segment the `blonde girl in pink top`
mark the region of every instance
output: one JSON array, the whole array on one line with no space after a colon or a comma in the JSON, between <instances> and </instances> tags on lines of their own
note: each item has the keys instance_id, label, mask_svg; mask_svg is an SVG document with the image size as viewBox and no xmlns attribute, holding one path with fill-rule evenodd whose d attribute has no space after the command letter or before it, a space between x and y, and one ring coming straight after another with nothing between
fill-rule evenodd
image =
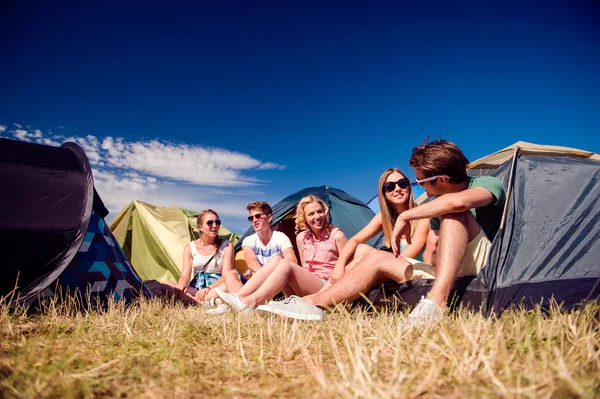
<instances>
[{"instance_id":1,"label":"blonde girl in pink top","mask_svg":"<svg viewBox=\"0 0 600 399\"><path fill-rule=\"evenodd\" d=\"M252 282L263 280L251 278L237 294L225 293L217 287L214 292L228 305L233 309L238 311L253 309L275 295L282 290L287 293L302 296L313 294L320 291L333 272L340 252L347 240L342 230L329 224L328 208L322 200L311 195L301 199L296 210L296 239L301 259L301 266L281 258L275 268L262 284ZM256 274L263 272L259 270Z\"/></svg>"}]
</instances>

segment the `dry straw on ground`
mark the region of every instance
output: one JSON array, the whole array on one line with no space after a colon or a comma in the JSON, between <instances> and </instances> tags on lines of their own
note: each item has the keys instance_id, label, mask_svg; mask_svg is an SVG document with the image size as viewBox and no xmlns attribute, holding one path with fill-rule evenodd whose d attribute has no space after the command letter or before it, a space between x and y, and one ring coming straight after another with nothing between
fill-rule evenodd
<instances>
[{"instance_id":1,"label":"dry straw on ground","mask_svg":"<svg viewBox=\"0 0 600 399\"><path fill-rule=\"evenodd\" d=\"M449 317L440 325L431 328L405 329L400 322L406 315L387 311L373 312L357 309L338 308L322 323L296 322L277 318L265 319L255 315L229 313L223 316L207 316L203 307L188 308L160 300L143 300L129 306L111 303L107 309L94 309L83 313L73 301L50 304L40 313L29 315L3 306L0 310L0 398L60 397L220 397L235 398L264 397L365 398L462 397L532 397L549 398L596 397L600 388L600 336L597 305L591 303L583 311L571 312L511 311L496 319L465 311Z\"/></svg>"}]
</instances>

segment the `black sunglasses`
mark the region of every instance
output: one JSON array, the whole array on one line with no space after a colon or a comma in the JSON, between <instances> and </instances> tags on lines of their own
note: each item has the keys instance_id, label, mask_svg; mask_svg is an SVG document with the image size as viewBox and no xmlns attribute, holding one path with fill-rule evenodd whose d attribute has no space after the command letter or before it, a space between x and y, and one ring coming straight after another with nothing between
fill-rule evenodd
<instances>
[{"instance_id":1,"label":"black sunglasses","mask_svg":"<svg viewBox=\"0 0 600 399\"><path fill-rule=\"evenodd\" d=\"M253 222L254 218L257 220L261 219L263 215L266 216L266 214L264 213L255 213L257 214L248 216L247 220L250 222Z\"/></svg>"},{"instance_id":2,"label":"black sunglasses","mask_svg":"<svg viewBox=\"0 0 600 399\"><path fill-rule=\"evenodd\" d=\"M206 221L206 224L210 227L214 226L212 225L215 224L217 226L221 226L222 222L218 219L215 220L210 220Z\"/></svg>"},{"instance_id":3,"label":"black sunglasses","mask_svg":"<svg viewBox=\"0 0 600 399\"><path fill-rule=\"evenodd\" d=\"M396 185L398 185L401 189L405 189L410 186L410 182L408 178L403 178L395 182L387 182L383 184L383 187L384 191L389 193L394 191Z\"/></svg>"}]
</instances>

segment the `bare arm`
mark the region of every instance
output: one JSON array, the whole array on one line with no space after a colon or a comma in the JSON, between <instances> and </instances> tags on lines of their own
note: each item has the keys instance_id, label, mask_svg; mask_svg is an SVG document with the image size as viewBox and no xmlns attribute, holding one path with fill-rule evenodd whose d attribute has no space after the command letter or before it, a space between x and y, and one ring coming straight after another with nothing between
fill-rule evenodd
<instances>
[{"instance_id":1,"label":"bare arm","mask_svg":"<svg viewBox=\"0 0 600 399\"><path fill-rule=\"evenodd\" d=\"M234 249L233 245L230 241L226 247L223 253L223 260L222 275L228 272L234 268ZM219 279L210 286L211 289L220 285L224 283L223 276Z\"/></svg>"},{"instance_id":2,"label":"bare arm","mask_svg":"<svg viewBox=\"0 0 600 399\"><path fill-rule=\"evenodd\" d=\"M473 208L479 208L491 203L495 199L492 193L483 187L476 187L459 192L445 194L431 201L405 211L399 215L398 220L408 221L418 219L429 219L433 217L438 217L450 213L458 213L466 211Z\"/></svg>"},{"instance_id":3,"label":"bare arm","mask_svg":"<svg viewBox=\"0 0 600 399\"><path fill-rule=\"evenodd\" d=\"M300 256L301 266L303 267L305 266L305 262L303 257L304 255L303 243L302 236L303 238L303 233L299 233L296 237L296 241L298 249Z\"/></svg>"},{"instance_id":4,"label":"bare arm","mask_svg":"<svg viewBox=\"0 0 600 399\"><path fill-rule=\"evenodd\" d=\"M427 241L425 250L423 256L423 261L428 264L433 264L433 255L437 248L437 243L439 239L439 230L430 230L427 237Z\"/></svg>"},{"instance_id":5,"label":"bare arm","mask_svg":"<svg viewBox=\"0 0 600 399\"><path fill-rule=\"evenodd\" d=\"M402 236L406 237L409 244L411 243L409 221L419 219L429 219L433 217L438 217L450 213L458 213L467 211L470 209L484 206L492 202L495 198L491 192L484 188L480 187L476 187L459 192L445 194L429 202L405 211L398 216L392 235L391 242L394 255L399 255L399 244Z\"/></svg>"},{"instance_id":6,"label":"bare arm","mask_svg":"<svg viewBox=\"0 0 600 399\"><path fill-rule=\"evenodd\" d=\"M343 231L339 229L336 232L335 237L334 237L338 251L339 252L343 251L348 241Z\"/></svg>"},{"instance_id":7,"label":"bare arm","mask_svg":"<svg viewBox=\"0 0 600 399\"><path fill-rule=\"evenodd\" d=\"M425 247L429 230L429 219L422 219L417 222L417 225L414 233L411 237L410 243L405 247L401 254L403 256L411 258L416 258L423 249Z\"/></svg>"},{"instance_id":8,"label":"bare arm","mask_svg":"<svg viewBox=\"0 0 600 399\"><path fill-rule=\"evenodd\" d=\"M190 243L184 247L183 256L183 261L182 270L177 286L179 289L185 292L189 284L191 279L192 267L192 257L190 245L193 245Z\"/></svg>"},{"instance_id":9,"label":"bare arm","mask_svg":"<svg viewBox=\"0 0 600 399\"><path fill-rule=\"evenodd\" d=\"M283 258L295 264L298 264L298 261L295 254L293 247L291 247L283 250Z\"/></svg>"},{"instance_id":10,"label":"bare arm","mask_svg":"<svg viewBox=\"0 0 600 399\"><path fill-rule=\"evenodd\" d=\"M381 214L379 211L371 220L367 225L347 241L347 242L343 247L338 245L339 253L339 257L336 263L336 269L339 269L342 273L354 254L358 245L366 242L380 232L381 232L383 227Z\"/></svg>"},{"instance_id":11,"label":"bare arm","mask_svg":"<svg viewBox=\"0 0 600 399\"><path fill-rule=\"evenodd\" d=\"M253 272L257 272L261 267L261 265L256 257L256 256L252 247L248 246L244 246L243 248L245 261L249 269Z\"/></svg>"}]
</instances>

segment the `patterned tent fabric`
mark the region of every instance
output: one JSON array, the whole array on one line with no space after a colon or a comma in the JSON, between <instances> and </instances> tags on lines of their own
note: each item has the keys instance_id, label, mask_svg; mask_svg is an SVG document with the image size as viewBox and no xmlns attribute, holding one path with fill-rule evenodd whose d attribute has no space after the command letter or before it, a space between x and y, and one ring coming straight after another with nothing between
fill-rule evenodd
<instances>
[{"instance_id":1,"label":"patterned tent fabric","mask_svg":"<svg viewBox=\"0 0 600 399\"><path fill-rule=\"evenodd\" d=\"M93 211L83 243L74 258L64 271L59 278L59 284L73 292L78 291L83 293L90 289L91 298L105 302L110 296L117 300L132 300L140 296L151 296L150 292L143 284L142 280L135 271L112 234L102 217Z\"/></svg>"}]
</instances>

